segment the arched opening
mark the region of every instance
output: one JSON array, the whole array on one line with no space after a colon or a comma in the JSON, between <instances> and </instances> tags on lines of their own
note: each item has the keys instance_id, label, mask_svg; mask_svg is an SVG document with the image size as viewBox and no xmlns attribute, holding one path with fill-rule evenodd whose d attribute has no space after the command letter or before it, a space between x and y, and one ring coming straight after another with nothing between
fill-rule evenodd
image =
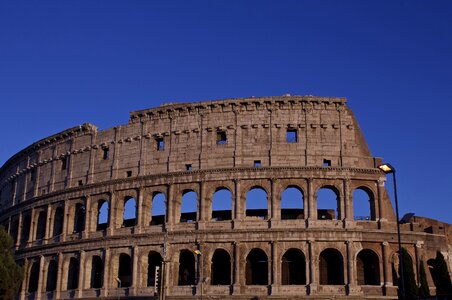
<instances>
[{"instance_id":1,"label":"arched opening","mask_svg":"<svg viewBox=\"0 0 452 300\"><path fill-rule=\"evenodd\" d=\"M375 212L374 199L372 191L367 188L363 187L358 187L360 188L355 189L353 193L353 204L354 220L375 220Z\"/></svg>"},{"instance_id":2,"label":"arched opening","mask_svg":"<svg viewBox=\"0 0 452 300\"><path fill-rule=\"evenodd\" d=\"M180 253L179 262L179 267L178 284L179 286L190 285L194 285L195 283L195 259L194 254L190 251L186 250L182 250Z\"/></svg>"},{"instance_id":3,"label":"arched opening","mask_svg":"<svg viewBox=\"0 0 452 300\"><path fill-rule=\"evenodd\" d=\"M224 188L218 188L213 195L212 200L212 220L218 221L227 220L232 220L232 193L228 189Z\"/></svg>"},{"instance_id":4,"label":"arched opening","mask_svg":"<svg viewBox=\"0 0 452 300\"><path fill-rule=\"evenodd\" d=\"M79 233L83 231L85 226L85 216L86 212L85 205L80 203L78 203L75 208L74 227L74 233Z\"/></svg>"},{"instance_id":5,"label":"arched opening","mask_svg":"<svg viewBox=\"0 0 452 300\"><path fill-rule=\"evenodd\" d=\"M268 215L268 209L267 192L263 188L259 187L254 187L247 192L246 197L246 217L257 217L261 219L267 219Z\"/></svg>"},{"instance_id":6,"label":"arched opening","mask_svg":"<svg viewBox=\"0 0 452 300\"><path fill-rule=\"evenodd\" d=\"M317 211L319 220L335 220L340 218L339 209L340 205L339 198L339 192L335 188L330 186L326 186L318 190L317 195Z\"/></svg>"},{"instance_id":7,"label":"arched opening","mask_svg":"<svg viewBox=\"0 0 452 300\"><path fill-rule=\"evenodd\" d=\"M19 221L20 220L16 219L12 222L12 225L10 229L10 235L12 238L14 242L14 246L17 242L17 237L19 225Z\"/></svg>"},{"instance_id":8,"label":"arched opening","mask_svg":"<svg viewBox=\"0 0 452 300\"><path fill-rule=\"evenodd\" d=\"M37 291L38 287L40 269L39 264L38 262L34 262L30 270L29 280L28 287L28 291L29 293L33 293Z\"/></svg>"},{"instance_id":9,"label":"arched opening","mask_svg":"<svg viewBox=\"0 0 452 300\"><path fill-rule=\"evenodd\" d=\"M165 223L166 207L166 201L165 196L162 192L158 192L153 195L152 202L151 221L151 225L160 225Z\"/></svg>"},{"instance_id":10,"label":"arched opening","mask_svg":"<svg viewBox=\"0 0 452 300\"><path fill-rule=\"evenodd\" d=\"M126 227L132 227L136 225L136 200L133 198L125 198L123 216L123 226Z\"/></svg>"},{"instance_id":11,"label":"arched opening","mask_svg":"<svg viewBox=\"0 0 452 300\"><path fill-rule=\"evenodd\" d=\"M98 203L98 207L97 224L96 229L97 231L101 230L105 230L108 226L109 216L109 205L108 201L104 200L100 200Z\"/></svg>"},{"instance_id":12,"label":"arched opening","mask_svg":"<svg viewBox=\"0 0 452 300\"><path fill-rule=\"evenodd\" d=\"M216 249L212 257L211 272L211 285L231 285L231 259L229 254L226 250L222 249Z\"/></svg>"},{"instance_id":13,"label":"arched opening","mask_svg":"<svg viewBox=\"0 0 452 300\"><path fill-rule=\"evenodd\" d=\"M63 229L64 213L63 208L61 207L57 207L55 211L53 223L53 237L55 237L62 234Z\"/></svg>"},{"instance_id":14,"label":"arched opening","mask_svg":"<svg viewBox=\"0 0 452 300\"><path fill-rule=\"evenodd\" d=\"M47 214L45 211L41 211L38 216L38 219L36 231L36 240L40 240L44 238L45 236L46 224Z\"/></svg>"},{"instance_id":15,"label":"arched opening","mask_svg":"<svg viewBox=\"0 0 452 300\"><path fill-rule=\"evenodd\" d=\"M306 269L305 256L300 250L296 249L290 249L285 252L282 258L281 264L282 276L282 285L301 285L306 284Z\"/></svg>"},{"instance_id":16,"label":"arched opening","mask_svg":"<svg viewBox=\"0 0 452 300\"><path fill-rule=\"evenodd\" d=\"M31 223L31 216L29 215L25 215L22 222L21 239L21 244L24 245L28 242L30 236L29 235Z\"/></svg>"},{"instance_id":17,"label":"arched opening","mask_svg":"<svg viewBox=\"0 0 452 300\"><path fill-rule=\"evenodd\" d=\"M181 209L180 222L195 222L197 219L197 196L196 192L189 190L185 191L184 192L181 201Z\"/></svg>"},{"instance_id":18,"label":"arched opening","mask_svg":"<svg viewBox=\"0 0 452 300\"><path fill-rule=\"evenodd\" d=\"M367 249L363 249L358 253L357 258L357 277L358 285L380 285L380 277L379 260L378 256L374 251Z\"/></svg>"},{"instance_id":19,"label":"arched opening","mask_svg":"<svg viewBox=\"0 0 452 300\"><path fill-rule=\"evenodd\" d=\"M303 194L300 188L296 186L289 186L283 191L281 198L281 219L285 220L286 219L304 219L303 198Z\"/></svg>"},{"instance_id":20,"label":"arched opening","mask_svg":"<svg viewBox=\"0 0 452 300\"><path fill-rule=\"evenodd\" d=\"M399 251L398 251L393 254L391 262L392 268L392 272L393 284L394 286L398 286L400 278L400 262ZM413 261L410 254L403 248L405 251L407 255L404 256L404 260L403 261L404 267L411 266L413 266ZM404 268L405 273L404 274L405 280L407 280L408 276L408 274L406 274L406 269Z\"/></svg>"},{"instance_id":21,"label":"arched opening","mask_svg":"<svg viewBox=\"0 0 452 300\"><path fill-rule=\"evenodd\" d=\"M132 263L131 258L128 254L121 253L119 257L119 262L118 277L120 281L120 284L118 281L118 287L122 287L122 288L126 287L130 287L132 283Z\"/></svg>"},{"instance_id":22,"label":"arched opening","mask_svg":"<svg viewBox=\"0 0 452 300\"><path fill-rule=\"evenodd\" d=\"M247 256L246 261L246 285L268 285L268 259L266 254L263 250L256 248L251 250Z\"/></svg>"},{"instance_id":23,"label":"arched opening","mask_svg":"<svg viewBox=\"0 0 452 300\"><path fill-rule=\"evenodd\" d=\"M329 248L321 252L320 257L319 265L320 285L344 285L344 277L343 258L341 254L338 250Z\"/></svg>"},{"instance_id":24,"label":"arched opening","mask_svg":"<svg viewBox=\"0 0 452 300\"><path fill-rule=\"evenodd\" d=\"M79 267L79 261L76 257L71 257L70 260L68 270L67 289L68 290L73 290L78 288Z\"/></svg>"},{"instance_id":25,"label":"arched opening","mask_svg":"<svg viewBox=\"0 0 452 300\"><path fill-rule=\"evenodd\" d=\"M97 289L102 288L103 284L103 261L101 257L95 254L92 258L92 264L91 275L90 286L91 288L95 288Z\"/></svg>"},{"instance_id":26,"label":"arched opening","mask_svg":"<svg viewBox=\"0 0 452 300\"><path fill-rule=\"evenodd\" d=\"M58 268L57 263L53 258L49 263L48 267L46 283L46 290L47 292L51 292L56 290L56 285Z\"/></svg>"},{"instance_id":27,"label":"arched opening","mask_svg":"<svg viewBox=\"0 0 452 300\"><path fill-rule=\"evenodd\" d=\"M157 278L161 272L157 272L157 269L161 269L162 265L162 259L161 255L157 252L151 251L148 255L148 275L147 286L150 287L154 286Z\"/></svg>"}]
</instances>

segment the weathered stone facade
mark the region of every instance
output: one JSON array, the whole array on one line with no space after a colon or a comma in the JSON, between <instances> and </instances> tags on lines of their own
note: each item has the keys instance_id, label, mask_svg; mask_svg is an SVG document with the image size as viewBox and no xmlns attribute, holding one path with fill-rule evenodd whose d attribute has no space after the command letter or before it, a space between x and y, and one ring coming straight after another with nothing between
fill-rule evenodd
<instances>
[{"instance_id":1,"label":"weathered stone facade","mask_svg":"<svg viewBox=\"0 0 452 300\"><path fill-rule=\"evenodd\" d=\"M372 156L345 99L307 96L283 96L276 97L236 99L167 105L131 113L129 124L100 131L90 123L75 127L37 142L13 156L0 170L0 221L16 241L16 259L25 265L26 274L20 295L21 299L54 299L154 295L155 265L163 272L161 295L175 299L210 297L248 299L253 297L278 299L297 298L396 298L393 270L396 259L397 243L395 215L385 187L386 176L377 167L382 160ZM411 219L409 223L402 224L402 241L412 258L417 278L420 262L434 258L438 249L450 260L450 225L425 219ZM353 194L358 188L369 195L369 218L355 221ZM287 187L298 189L302 195L299 210L282 209L282 196ZM317 208L317 191L325 187L335 194L337 209L321 210ZM230 192L229 209L213 210L214 194L220 189ZM266 195L261 209L249 209L247 193L256 188ZM182 198L190 192L196 193L196 212L182 211ZM159 195L164 197L166 215L152 214L154 201ZM132 218L123 215L130 198L137 207ZM100 222L101 206L108 205L108 222ZM433 292L434 286L429 273L429 283Z\"/></svg>"}]
</instances>

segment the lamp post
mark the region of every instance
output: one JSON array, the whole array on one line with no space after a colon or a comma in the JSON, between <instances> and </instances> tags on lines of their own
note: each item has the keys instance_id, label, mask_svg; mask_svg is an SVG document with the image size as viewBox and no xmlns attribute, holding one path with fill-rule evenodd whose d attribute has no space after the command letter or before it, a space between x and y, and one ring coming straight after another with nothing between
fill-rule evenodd
<instances>
[{"instance_id":1,"label":"lamp post","mask_svg":"<svg viewBox=\"0 0 452 300\"><path fill-rule=\"evenodd\" d=\"M200 250L195 250L193 251L198 257L198 266L200 266L200 268L198 276L198 283L200 283L200 288L201 300L203 299L203 267L202 258L202 254Z\"/></svg>"},{"instance_id":2,"label":"lamp post","mask_svg":"<svg viewBox=\"0 0 452 300\"><path fill-rule=\"evenodd\" d=\"M399 218L398 203L397 194L396 175L396 171L394 167L389 164L383 164L377 167L386 174L391 174L393 175L394 197L396 209L397 234L398 240L399 255L400 269L400 275L401 281L399 285L400 285L400 291L401 299L405 299L404 274L403 258L401 240L400 225Z\"/></svg>"},{"instance_id":3,"label":"lamp post","mask_svg":"<svg viewBox=\"0 0 452 300\"><path fill-rule=\"evenodd\" d=\"M120 299L120 295L122 286L122 282L119 277L116 277L115 279L118 283L118 285L120 290L118 294L118 300Z\"/></svg>"}]
</instances>

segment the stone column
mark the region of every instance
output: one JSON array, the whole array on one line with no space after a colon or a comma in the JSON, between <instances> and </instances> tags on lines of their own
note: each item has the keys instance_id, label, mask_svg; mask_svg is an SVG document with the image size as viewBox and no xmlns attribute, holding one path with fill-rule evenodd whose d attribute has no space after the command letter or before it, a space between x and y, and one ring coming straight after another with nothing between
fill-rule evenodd
<instances>
[{"instance_id":1,"label":"stone column","mask_svg":"<svg viewBox=\"0 0 452 300\"><path fill-rule=\"evenodd\" d=\"M22 234L22 223L23 219L22 217L22 213L20 213L19 216L18 224L18 228L16 238L16 242L15 247L17 250L20 246Z\"/></svg>"},{"instance_id":2,"label":"stone column","mask_svg":"<svg viewBox=\"0 0 452 300\"><path fill-rule=\"evenodd\" d=\"M383 241L381 245L382 250L382 254L383 280L384 294L388 296L388 287L393 285L392 284L392 272L390 264L390 258L389 256L390 250L388 246L389 245L387 241Z\"/></svg>"},{"instance_id":3,"label":"stone column","mask_svg":"<svg viewBox=\"0 0 452 300\"><path fill-rule=\"evenodd\" d=\"M208 207L207 203L208 201L205 189L206 189L204 180L202 180L199 184L199 193L197 201L198 201L197 205L198 209L198 214L197 218L199 229L204 229L205 227L205 222L208 221L207 215Z\"/></svg>"},{"instance_id":4,"label":"stone column","mask_svg":"<svg viewBox=\"0 0 452 300\"><path fill-rule=\"evenodd\" d=\"M19 295L19 299L21 300L25 300L26 293L28 286L29 276L30 274L28 273L29 269L29 260L25 258L24 261L23 270L24 268L24 277Z\"/></svg>"},{"instance_id":5,"label":"stone column","mask_svg":"<svg viewBox=\"0 0 452 300\"><path fill-rule=\"evenodd\" d=\"M45 273L44 266L44 257L42 256L40 256L39 260L39 277L38 281L37 290L35 294L35 298L36 300L40 300L41 298L42 288L44 280L43 279Z\"/></svg>"},{"instance_id":6,"label":"stone column","mask_svg":"<svg viewBox=\"0 0 452 300\"><path fill-rule=\"evenodd\" d=\"M109 204L109 208L108 215L109 213L108 220L108 225L107 232L107 236L109 236L113 235L116 227L116 220L115 216L116 206L116 195L114 191L111 191L110 194Z\"/></svg>"},{"instance_id":7,"label":"stone column","mask_svg":"<svg viewBox=\"0 0 452 300\"><path fill-rule=\"evenodd\" d=\"M70 221L69 218L69 206L68 201L64 201L64 205L63 220L63 228L61 236L61 240L64 241L66 240L66 236L68 235L68 225Z\"/></svg>"},{"instance_id":8,"label":"stone column","mask_svg":"<svg viewBox=\"0 0 452 300\"><path fill-rule=\"evenodd\" d=\"M63 255L60 251L58 254L57 277L56 281L55 299L60 299L61 296L62 284L63 269L63 263L64 263L63 259Z\"/></svg>"},{"instance_id":9,"label":"stone column","mask_svg":"<svg viewBox=\"0 0 452 300\"><path fill-rule=\"evenodd\" d=\"M315 249L315 241L313 240L309 240L307 241L308 245L308 266L309 264L308 273L308 285L309 295L313 295L317 294L318 284L319 284L318 263L317 252Z\"/></svg>"},{"instance_id":10,"label":"stone column","mask_svg":"<svg viewBox=\"0 0 452 300\"><path fill-rule=\"evenodd\" d=\"M354 220L354 216L353 209L354 211L353 204L353 200L351 195L350 186L350 179L345 179L343 182L344 191L343 192L343 202L342 200L343 206L343 211L341 211L341 215L342 219L344 219L346 225L348 221L350 221ZM342 204L341 207L342 209Z\"/></svg>"},{"instance_id":11,"label":"stone column","mask_svg":"<svg viewBox=\"0 0 452 300\"><path fill-rule=\"evenodd\" d=\"M346 246L346 256L347 261L346 276L346 284L348 288L348 294L357 294L358 292L357 282L355 274L356 274L356 264L354 260L355 254L353 241L347 241L345 242Z\"/></svg>"},{"instance_id":12,"label":"stone column","mask_svg":"<svg viewBox=\"0 0 452 300\"><path fill-rule=\"evenodd\" d=\"M51 227L52 222L51 222L53 218L52 217L52 210L50 205L47 205L46 210L46 226L45 230L44 243L47 243L48 241L51 237L51 233L52 225Z\"/></svg>"},{"instance_id":13,"label":"stone column","mask_svg":"<svg viewBox=\"0 0 452 300\"><path fill-rule=\"evenodd\" d=\"M417 283L420 284L420 264L422 260L424 250L423 249L424 241L417 241L415 245L415 251L416 267Z\"/></svg>"},{"instance_id":14,"label":"stone column","mask_svg":"<svg viewBox=\"0 0 452 300\"><path fill-rule=\"evenodd\" d=\"M85 271L85 255L86 255L85 251L81 250L79 254L79 266L78 287L76 291L76 293L78 296L78 298L83 298L84 281Z\"/></svg>"},{"instance_id":15,"label":"stone column","mask_svg":"<svg viewBox=\"0 0 452 300\"><path fill-rule=\"evenodd\" d=\"M236 295L241 293L241 287L243 283L244 285L244 279L245 275L241 269L241 258L240 243L234 241L233 246L233 264L234 266L232 271L233 279L233 294Z\"/></svg>"},{"instance_id":16,"label":"stone column","mask_svg":"<svg viewBox=\"0 0 452 300\"><path fill-rule=\"evenodd\" d=\"M35 210L34 207L31 211L31 215L30 220L31 218L30 225L29 234L27 242L27 246L31 244L35 237L35 228L37 227L35 224L36 217L35 216Z\"/></svg>"},{"instance_id":17,"label":"stone column","mask_svg":"<svg viewBox=\"0 0 452 300\"><path fill-rule=\"evenodd\" d=\"M385 188L384 186L385 182L385 178L382 178L378 180L378 196L375 200L377 208L376 209L376 215L377 213L378 210L378 218L377 220L382 221L387 221L387 217L386 216L384 211L383 213L383 208L382 204L383 200L382 199L384 196L385 192Z\"/></svg>"},{"instance_id":18,"label":"stone column","mask_svg":"<svg viewBox=\"0 0 452 300\"><path fill-rule=\"evenodd\" d=\"M110 250L111 249L108 248L104 249L104 253L103 268L104 268L103 273L103 283L102 296L107 297L109 293L109 289L111 286L111 281L110 276L111 272L112 264L110 261Z\"/></svg>"},{"instance_id":19,"label":"stone column","mask_svg":"<svg viewBox=\"0 0 452 300\"><path fill-rule=\"evenodd\" d=\"M136 192L138 193L137 198L136 208L137 212L136 217L137 215L136 224L134 229L134 233L141 233L143 225L143 218L144 218L143 214L146 213L143 208L144 198L144 190L145 189L141 188Z\"/></svg>"},{"instance_id":20,"label":"stone column","mask_svg":"<svg viewBox=\"0 0 452 300\"><path fill-rule=\"evenodd\" d=\"M132 249L132 275L132 290L135 292L132 294L136 294L136 291L139 286L140 286L139 277L139 250L138 246L134 245Z\"/></svg>"},{"instance_id":21,"label":"stone column","mask_svg":"<svg viewBox=\"0 0 452 300\"><path fill-rule=\"evenodd\" d=\"M175 216L174 207L175 207L174 200L174 185L170 183L167 187L166 207L166 212L167 216L166 220L167 224L167 228L171 230L175 223L175 219L174 221Z\"/></svg>"},{"instance_id":22,"label":"stone column","mask_svg":"<svg viewBox=\"0 0 452 300\"><path fill-rule=\"evenodd\" d=\"M84 229L82 235L84 238L88 238L90 234L92 227L93 220L91 206L91 199L89 195L85 197L85 224Z\"/></svg>"},{"instance_id":23,"label":"stone column","mask_svg":"<svg viewBox=\"0 0 452 300\"><path fill-rule=\"evenodd\" d=\"M308 192L308 220L313 221L317 220L317 206L314 188L313 185L313 180L312 178L308 178L307 180Z\"/></svg>"},{"instance_id":24,"label":"stone column","mask_svg":"<svg viewBox=\"0 0 452 300\"><path fill-rule=\"evenodd\" d=\"M234 203L235 209L234 213L235 217L234 220L237 221L243 221L244 216L243 213L243 208L241 196L241 183L239 179L234 179L235 195Z\"/></svg>"},{"instance_id":25,"label":"stone column","mask_svg":"<svg viewBox=\"0 0 452 300\"><path fill-rule=\"evenodd\" d=\"M281 207L280 203L282 203L276 199L276 192L277 194L276 188L278 185L278 179L272 178L270 181L271 192L270 199L269 207L271 207L271 219L274 220L280 220L281 218Z\"/></svg>"},{"instance_id":26,"label":"stone column","mask_svg":"<svg viewBox=\"0 0 452 300\"><path fill-rule=\"evenodd\" d=\"M274 287L278 287L281 283L281 282L280 261L278 260L279 254L279 244L277 241L273 241L272 243L271 241L271 274L270 283L272 286L272 295L274 292Z\"/></svg>"}]
</instances>

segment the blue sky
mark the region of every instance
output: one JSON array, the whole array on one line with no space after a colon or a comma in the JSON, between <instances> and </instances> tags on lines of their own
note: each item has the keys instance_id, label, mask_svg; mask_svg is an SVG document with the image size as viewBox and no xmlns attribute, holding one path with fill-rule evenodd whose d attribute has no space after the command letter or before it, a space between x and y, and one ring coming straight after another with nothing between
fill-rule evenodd
<instances>
[{"instance_id":1,"label":"blue sky","mask_svg":"<svg viewBox=\"0 0 452 300\"><path fill-rule=\"evenodd\" d=\"M452 223L451 121L452 67L452 1L203 1L93 1L0 1L0 165L15 153L37 140L70 127L87 122L93 123L102 129L128 122L128 112L174 101L194 101L223 98L290 94L346 97L356 116L373 155L382 157L397 168L400 209L402 214L410 212Z\"/></svg>"}]
</instances>

